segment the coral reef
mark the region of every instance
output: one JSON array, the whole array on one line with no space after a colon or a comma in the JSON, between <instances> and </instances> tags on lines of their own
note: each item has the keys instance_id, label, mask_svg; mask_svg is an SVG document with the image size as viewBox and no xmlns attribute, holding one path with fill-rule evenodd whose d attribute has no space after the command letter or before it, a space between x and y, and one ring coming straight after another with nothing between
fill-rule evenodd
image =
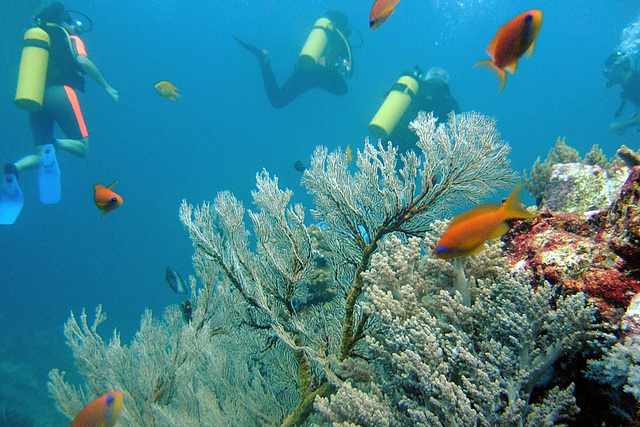
<instances>
[{"instance_id":1,"label":"coral reef","mask_svg":"<svg viewBox=\"0 0 640 427\"><path fill-rule=\"evenodd\" d=\"M80 389L67 384L60 373L52 371L50 389L60 409L71 418L85 402L111 388L124 391L124 403L120 418L123 425L197 425L203 418L213 425L264 424L301 425L314 411L313 402L317 397L330 395L339 379L340 365L360 356L367 348L366 339L376 326L362 307L365 273L382 240L390 235L410 236L424 234L432 221L449 213L455 207L476 203L499 188L510 188L517 179L508 162L509 145L500 139L493 120L475 113L450 116L448 122L437 126L435 117L421 113L411 126L419 137L420 156L411 151L398 157L394 147L366 143L358 153L356 174L349 173L346 154L340 150L329 154L326 148L318 147L302 180L317 205L312 214L325 225L322 246L329 249L323 255L304 223L306 214L301 205L290 206L291 191L278 188L278 180L264 171L257 175L257 189L252 194L257 210L246 212L241 202L228 192L220 192L214 202L195 207L183 202L179 215L195 246L194 265L202 285L197 291L195 278L191 283L191 320L187 324L179 307L168 307L161 322L145 313L140 331L130 345L122 345L116 332L107 346L98 334L97 327L105 319L99 310L93 327L87 325L86 316L70 318L64 330L86 384ZM331 270L320 275L331 279L335 295L330 301L310 304L318 263ZM249 242L249 229L244 222L245 212L251 220L256 241L255 252Z\"/></svg>"},{"instance_id":2,"label":"coral reef","mask_svg":"<svg viewBox=\"0 0 640 427\"><path fill-rule=\"evenodd\" d=\"M625 261L625 267L634 272L636 277L640 279L640 165L632 168L630 175L621 190L619 198L604 212L598 218L602 223L600 229L602 237L609 240L609 245L613 251Z\"/></svg>"},{"instance_id":3,"label":"coral reef","mask_svg":"<svg viewBox=\"0 0 640 427\"><path fill-rule=\"evenodd\" d=\"M541 206L543 196L551 194L547 191L547 187L552 177L553 173L552 169L554 165L565 163L578 163L586 165L597 166L602 170L607 170L620 163L618 160L609 161L597 144L594 144L583 160L581 159L578 151L567 145L564 138L559 137L554 147L550 149L546 159L542 162L537 158L530 172L530 177L524 170L524 181L525 187L536 199L537 206Z\"/></svg>"},{"instance_id":4,"label":"coral reef","mask_svg":"<svg viewBox=\"0 0 640 427\"><path fill-rule=\"evenodd\" d=\"M528 223L518 223L504 238L506 250L515 269L529 271L538 283L546 280L559 286L566 292L584 292L599 311L602 329L613 333L613 346L607 349L607 345L596 346L595 355L601 353L598 359L589 360L586 380L596 380L607 385L599 395L600 401L592 403L595 412L603 408L602 401L610 401L612 413L619 418L615 423L636 425L640 412L640 371L638 367L640 360L640 311L639 307L640 276L640 166L635 165L635 153L623 146L617 153L630 167L628 177L611 203L600 210L588 212L556 213L545 209L537 219ZM585 196L594 197L588 191L584 191ZM629 169L615 166L612 170ZM591 397L583 394L587 400Z\"/></svg>"},{"instance_id":5,"label":"coral reef","mask_svg":"<svg viewBox=\"0 0 640 427\"><path fill-rule=\"evenodd\" d=\"M629 175L628 167L618 167L606 169L596 165L588 165L577 163L560 163L552 166L550 176L540 206L555 212L583 212L607 208L619 194L622 187Z\"/></svg>"},{"instance_id":6,"label":"coral reef","mask_svg":"<svg viewBox=\"0 0 640 427\"><path fill-rule=\"evenodd\" d=\"M640 166L640 152L635 152L624 145L622 145L620 149L617 150L617 156L621 158L629 167Z\"/></svg>"},{"instance_id":7,"label":"coral reef","mask_svg":"<svg viewBox=\"0 0 640 427\"><path fill-rule=\"evenodd\" d=\"M409 425L426 426L463 425L552 425L577 413L571 379L558 384L549 379L554 363L564 356L576 353L582 346L595 320L595 309L586 304L584 294L562 296L555 287L545 283L533 289L526 274L511 275L494 261L493 268L478 272L482 276L462 279L473 295L472 303L467 307L455 282L460 280L461 265L453 268L448 262L431 258L433 250L435 236L428 236L423 240L413 237L406 245L394 236L382 243L382 248L372 259L370 270L364 273L366 301L362 310L378 322L374 333L368 338L370 369L374 370L373 383L344 382L332 397L318 399L316 407L327 421L340 425ZM500 250L488 253L501 260ZM534 400L533 391L537 386L545 392L538 391Z\"/></svg>"},{"instance_id":8,"label":"coral reef","mask_svg":"<svg viewBox=\"0 0 640 427\"><path fill-rule=\"evenodd\" d=\"M538 218L528 223L519 223L505 236L506 248L512 264L528 270L534 277L578 291L584 291L599 309L600 315L612 324L616 324L620 319L630 300L640 289L640 210L637 205L640 198L640 167L631 168L629 176L612 204L603 210L584 213L557 213L546 210L542 211Z\"/></svg>"},{"instance_id":9,"label":"coral reef","mask_svg":"<svg viewBox=\"0 0 640 427\"><path fill-rule=\"evenodd\" d=\"M220 192L213 202L195 206L182 202L179 216L194 245L193 262L197 277L190 277L189 306L169 306L160 320L145 312L139 331L130 344L122 344L116 330L108 343L97 332L106 317L99 306L91 326L84 311L78 319L72 312L64 333L85 383L79 387L66 383L63 371L51 370L49 389L60 411L71 419L86 403L107 390L120 389L125 395L119 423L132 426L269 425L302 425L306 423L331 423L335 425L551 425L571 419L578 411L577 395L585 380L579 365L587 366L583 358L600 351L605 364L619 350L608 350L612 337L594 329L596 318L615 323L639 286L636 276L638 173L635 169L612 208L590 216L545 212L532 222L517 221L503 240L490 242L481 254L451 262L431 257L436 240L447 225L442 219L458 207L476 203L499 188L510 188L517 179L508 162L509 145L500 139L493 120L475 113L451 116L446 124L436 125L435 117L421 113L411 125L418 137L419 156L412 151L399 155L393 146L366 142L357 156L357 172L350 173L346 153L317 147L301 182L315 199L314 220L323 227L307 226L304 207L290 204L293 194L264 170L256 176L257 188L252 194L255 210L248 210L229 192ZM615 374L635 392L636 370L620 368ZM552 156L563 159L578 156L559 141ZM632 366L637 346L633 341L623 349ZM594 148L586 161L602 161L601 152ZM594 361L593 378L601 380L597 365Z\"/></svg>"},{"instance_id":10,"label":"coral reef","mask_svg":"<svg viewBox=\"0 0 640 427\"><path fill-rule=\"evenodd\" d=\"M622 328L623 336L620 341L616 343L598 360L589 360L589 368L587 372L588 377L609 385L618 393L615 397L617 412L625 417L630 424L634 421L634 413L640 412L640 294L637 294L632 300L622 320ZM634 400L628 398L623 393L630 395Z\"/></svg>"}]
</instances>

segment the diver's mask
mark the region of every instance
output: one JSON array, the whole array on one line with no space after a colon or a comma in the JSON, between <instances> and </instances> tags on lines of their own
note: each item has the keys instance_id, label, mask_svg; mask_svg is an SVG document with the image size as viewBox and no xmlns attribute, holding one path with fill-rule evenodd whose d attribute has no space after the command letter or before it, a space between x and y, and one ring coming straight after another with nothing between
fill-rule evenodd
<instances>
[{"instance_id":1,"label":"diver's mask","mask_svg":"<svg viewBox=\"0 0 640 427\"><path fill-rule=\"evenodd\" d=\"M631 71L631 58L618 51L611 54L605 61L605 68L603 71L604 77L608 80L605 84L605 88L610 88L619 83L623 82Z\"/></svg>"},{"instance_id":2,"label":"diver's mask","mask_svg":"<svg viewBox=\"0 0 640 427\"><path fill-rule=\"evenodd\" d=\"M92 30L93 26L91 19L83 13L76 11L65 11L63 18L64 23L71 27L73 30L74 34L86 33Z\"/></svg>"},{"instance_id":3,"label":"diver's mask","mask_svg":"<svg viewBox=\"0 0 640 427\"><path fill-rule=\"evenodd\" d=\"M55 18L51 16L41 16L43 13L33 16L33 21L35 25L40 26L47 23L56 24L64 24L68 26L71 31L75 34L87 33L93 29L93 24L90 18L81 12L61 10Z\"/></svg>"}]
</instances>

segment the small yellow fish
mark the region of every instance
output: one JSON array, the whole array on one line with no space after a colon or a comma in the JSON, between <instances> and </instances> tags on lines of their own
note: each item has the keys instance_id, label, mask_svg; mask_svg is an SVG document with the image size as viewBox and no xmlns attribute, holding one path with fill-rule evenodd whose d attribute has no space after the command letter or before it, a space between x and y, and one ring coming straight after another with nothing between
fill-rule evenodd
<instances>
[{"instance_id":1,"label":"small yellow fish","mask_svg":"<svg viewBox=\"0 0 640 427\"><path fill-rule=\"evenodd\" d=\"M349 164L352 162L353 158L353 153L351 148L350 145L347 145L345 152L347 160L348 165Z\"/></svg>"},{"instance_id":2,"label":"small yellow fish","mask_svg":"<svg viewBox=\"0 0 640 427\"><path fill-rule=\"evenodd\" d=\"M160 81L154 85L156 90L157 94L165 98L176 101L176 99L182 96L178 93L179 89L171 83L167 81Z\"/></svg>"}]
</instances>

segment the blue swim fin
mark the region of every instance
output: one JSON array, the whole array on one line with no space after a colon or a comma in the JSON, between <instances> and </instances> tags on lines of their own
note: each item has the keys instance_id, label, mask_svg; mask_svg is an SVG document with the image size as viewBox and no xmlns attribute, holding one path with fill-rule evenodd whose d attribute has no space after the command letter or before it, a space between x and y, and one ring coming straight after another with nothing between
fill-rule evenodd
<instances>
[{"instance_id":1,"label":"blue swim fin","mask_svg":"<svg viewBox=\"0 0 640 427\"><path fill-rule=\"evenodd\" d=\"M47 204L54 204L59 202L61 198L60 172L55 154L55 147L51 144L46 144L42 146L40 167L39 168L39 193L41 202Z\"/></svg>"},{"instance_id":2,"label":"blue swim fin","mask_svg":"<svg viewBox=\"0 0 640 427\"><path fill-rule=\"evenodd\" d=\"M0 225L9 225L14 223L23 208L24 200L22 193L19 187L17 177L13 174L6 174L2 183L2 195L0 201Z\"/></svg>"}]
</instances>

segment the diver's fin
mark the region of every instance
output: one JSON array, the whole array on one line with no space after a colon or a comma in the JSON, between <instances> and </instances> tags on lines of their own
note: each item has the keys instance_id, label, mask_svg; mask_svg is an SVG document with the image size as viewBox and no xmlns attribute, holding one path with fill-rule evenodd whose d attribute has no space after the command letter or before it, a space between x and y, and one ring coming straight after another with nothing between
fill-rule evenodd
<instances>
[{"instance_id":1,"label":"diver's fin","mask_svg":"<svg viewBox=\"0 0 640 427\"><path fill-rule=\"evenodd\" d=\"M2 195L0 201L0 225L8 225L13 224L19 215L24 204L24 199L21 191L19 187L17 177L13 174L6 174L2 183Z\"/></svg>"},{"instance_id":2,"label":"diver's fin","mask_svg":"<svg viewBox=\"0 0 640 427\"><path fill-rule=\"evenodd\" d=\"M251 53L260 61L264 61L268 56L269 55L268 51L264 50L261 49L253 45L252 45L245 41L236 37L234 37L235 40Z\"/></svg>"},{"instance_id":3,"label":"diver's fin","mask_svg":"<svg viewBox=\"0 0 640 427\"><path fill-rule=\"evenodd\" d=\"M55 147L51 144L46 144L42 146L40 167L39 168L39 193L41 202L47 204L54 204L59 202L61 198L60 172L55 154Z\"/></svg>"}]
</instances>

